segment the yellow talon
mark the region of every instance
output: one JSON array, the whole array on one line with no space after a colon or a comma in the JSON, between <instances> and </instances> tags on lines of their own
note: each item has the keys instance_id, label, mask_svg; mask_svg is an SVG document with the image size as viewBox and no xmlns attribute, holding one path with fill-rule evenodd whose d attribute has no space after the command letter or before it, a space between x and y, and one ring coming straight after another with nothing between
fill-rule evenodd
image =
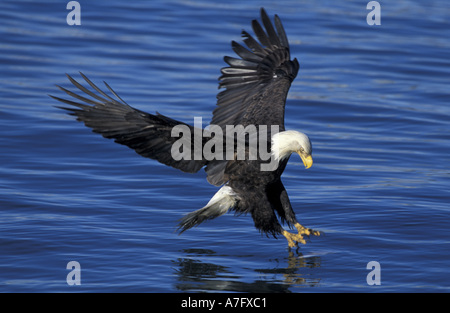
<instances>
[{"instance_id":1,"label":"yellow talon","mask_svg":"<svg viewBox=\"0 0 450 313\"><path fill-rule=\"evenodd\" d=\"M294 225L297 230L299 234L304 234L308 236L310 235L319 236L321 235L320 231L316 231L309 228L305 228L305 227L298 223L297 223Z\"/></svg>"},{"instance_id":2,"label":"yellow talon","mask_svg":"<svg viewBox=\"0 0 450 313\"><path fill-rule=\"evenodd\" d=\"M298 234L294 234L289 232L285 230L282 231L282 235L285 236L288 242L288 246L291 248L298 247L298 243L305 244L306 244L306 240L304 239L302 235L305 235L310 236L308 235L320 236L321 232L313 230L309 228L305 228L305 227L298 223L297 223L294 225L298 232Z\"/></svg>"},{"instance_id":3,"label":"yellow talon","mask_svg":"<svg viewBox=\"0 0 450 313\"><path fill-rule=\"evenodd\" d=\"M289 248L298 247L298 243L306 244L306 242L301 235L302 234L293 234L285 230L282 233L286 238L288 242Z\"/></svg>"}]
</instances>

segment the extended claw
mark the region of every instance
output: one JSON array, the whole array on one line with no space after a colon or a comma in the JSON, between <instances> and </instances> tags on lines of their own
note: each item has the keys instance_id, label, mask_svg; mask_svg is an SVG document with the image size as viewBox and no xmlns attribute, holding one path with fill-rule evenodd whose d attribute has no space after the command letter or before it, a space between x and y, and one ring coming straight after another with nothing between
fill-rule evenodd
<instances>
[{"instance_id":1,"label":"extended claw","mask_svg":"<svg viewBox=\"0 0 450 313\"><path fill-rule=\"evenodd\" d=\"M284 230L282 233L286 238L288 242L289 248L298 247L298 243L306 244L306 242L301 235L302 234L294 234Z\"/></svg>"},{"instance_id":2,"label":"extended claw","mask_svg":"<svg viewBox=\"0 0 450 313\"><path fill-rule=\"evenodd\" d=\"M306 240L304 239L302 235L311 236L309 235L320 236L322 232L313 230L314 229L307 228L298 223L297 223L294 225L298 232L298 234L294 234L289 232L285 230L284 229L282 233L284 237L285 236L288 242L288 246L291 248L298 247L298 243L305 244L306 244Z\"/></svg>"},{"instance_id":3,"label":"extended claw","mask_svg":"<svg viewBox=\"0 0 450 313\"><path fill-rule=\"evenodd\" d=\"M312 229L308 228L305 227L298 223L297 223L294 225L300 235L304 235L302 234L309 236L309 235L320 236L321 234L321 232L320 231L316 231Z\"/></svg>"}]
</instances>

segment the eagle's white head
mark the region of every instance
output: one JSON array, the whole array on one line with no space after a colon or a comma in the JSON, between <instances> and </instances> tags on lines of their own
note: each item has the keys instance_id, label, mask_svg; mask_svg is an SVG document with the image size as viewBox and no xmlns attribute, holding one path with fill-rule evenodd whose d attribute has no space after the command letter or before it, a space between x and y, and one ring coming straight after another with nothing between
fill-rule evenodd
<instances>
[{"instance_id":1,"label":"eagle's white head","mask_svg":"<svg viewBox=\"0 0 450 313\"><path fill-rule=\"evenodd\" d=\"M297 131L289 130L287 131L279 132L272 136L272 143L271 152L276 161L280 161L290 156L294 152L298 153L307 169L311 167L313 163L312 156L312 146L309 137L305 134Z\"/></svg>"}]
</instances>

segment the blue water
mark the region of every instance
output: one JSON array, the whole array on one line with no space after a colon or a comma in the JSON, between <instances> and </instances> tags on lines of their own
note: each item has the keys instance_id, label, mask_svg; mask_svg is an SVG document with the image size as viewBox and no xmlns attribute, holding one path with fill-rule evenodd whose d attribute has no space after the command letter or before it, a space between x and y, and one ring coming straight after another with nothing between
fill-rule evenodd
<instances>
[{"instance_id":1,"label":"blue water","mask_svg":"<svg viewBox=\"0 0 450 313\"><path fill-rule=\"evenodd\" d=\"M0 1L0 291L38 292L134 292L238 291L243 292L450 292L450 236L450 73L449 4L447 0L381 2L381 26L367 25L367 1L193 1L173 0L136 2L112 0L108 1L81 1L81 26L67 26L66 1ZM286 109L286 127L306 132L314 142L314 166L306 171L298 157L292 157L282 178L301 224L323 231L325 236L315 237L297 251L288 251L284 237L277 240L259 235L250 217L227 215L178 236L175 232L178 217L204 206L217 189L206 182L204 172L190 175L141 157L133 151L95 134L56 107L57 103L47 95L63 96L54 84L70 87L65 72L79 78L80 70L100 85L104 79L129 104L149 112L158 112L189 123L199 115L207 125L215 105L219 69L224 66L223 55L232 55L230 40L240 40L241 29L250 30L250 21L258 17L260 6L281 17L291 43L291 54L300 60L301 69L289 93ZM81 285L68 286L66 279L70 260L81 265ZM380 285L367 285L369 261L380 262Z\"/></svg>"}]
</instances>

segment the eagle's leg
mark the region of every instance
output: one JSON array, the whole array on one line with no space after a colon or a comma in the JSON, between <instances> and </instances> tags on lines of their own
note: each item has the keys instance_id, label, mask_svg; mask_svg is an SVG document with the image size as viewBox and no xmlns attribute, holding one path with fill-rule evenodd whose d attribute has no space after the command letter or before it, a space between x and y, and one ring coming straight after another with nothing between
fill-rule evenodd
<instances>
[{"instance_id":1,"label":"eagle's leg","mask_svg":"<svg viewBox=\"0 0 450 313\"><path fill-rule=\"evenodd\" d=\"M314 229L307 228L303 226L297 222L295 225L294 225L297 230L299 235L304 235L302 234L309 236L309 235L320 236L321 233L318 231L312 230Z\"/></svg>"}]
</instances>

